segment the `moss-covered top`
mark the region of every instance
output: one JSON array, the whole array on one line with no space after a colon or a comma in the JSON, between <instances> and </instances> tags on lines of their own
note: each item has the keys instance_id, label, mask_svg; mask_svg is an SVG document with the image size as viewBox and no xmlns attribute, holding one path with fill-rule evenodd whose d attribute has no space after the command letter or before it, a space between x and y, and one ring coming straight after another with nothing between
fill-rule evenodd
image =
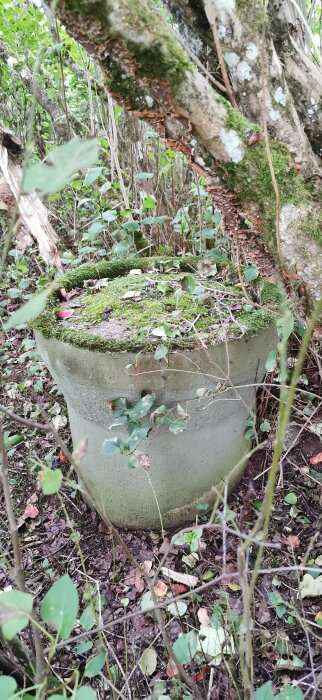
<instances>
[{"instance_id":1,"label":"moss-covered top","mask_svg":"<svg viewBox=\"0 0 322 700\"><path fill-rule=\"evenodd\" d=\"M192 256L181 259L163 260L155 258L131 260L83 265L59 279L45 310L33 323L33 328L47 337L53 337L75 345L99 351L154 351L160 343L173 348L177 347L192 348L202 343L213 344L232 338L255 333L269 325L275 316L274 311L280 302L280 292L274 285L263 281L257 285L263 306L247 304L239 288L235 286L238 280L232 266L228 266L224 281L219 271L214 277L205 275L212 271L199 264L201 260ZM79 293L67 301L62 298L60 289L70 290L79 288ZM142 272L133 274L133 270Z\"/></svg>"}]
</instances>

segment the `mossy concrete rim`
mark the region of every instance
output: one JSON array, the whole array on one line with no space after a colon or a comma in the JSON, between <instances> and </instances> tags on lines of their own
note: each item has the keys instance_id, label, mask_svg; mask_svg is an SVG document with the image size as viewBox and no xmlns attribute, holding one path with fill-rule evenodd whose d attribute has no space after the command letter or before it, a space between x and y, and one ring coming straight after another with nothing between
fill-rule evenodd
<instances>
[{"instance_id":1,"label":"mossy concrete rim","mask_svg":"<svg viewBox=\"0 0 322 700\"><path fill-rule=\"evenodd\" d=\"M166 266L173 264L181 272L196 272L196 267L202 258L196 256L188 256L181 258L163 258L159 257L141 258L131 258L126 260L106 261L95 263L84 264L60 277L55 282L53 290L49 296L44 311L31 323L33 330L41 334L46 338L53 338L75 346L99 352L124 352L128 351L149 353L155 351L156 343L148 339L139 342L136 338L112 339L106 339L80 330L68 329L57 320L55 313L57 305L59 290L63 288L69 291L83 285L85 281L92 279L98 280L104 278L112 279L125 275L135 268L146 272L153 266L159 270ZM279 307L281 301L279 289L273 284L264 281L264 292L268 291L267 300L270 305L270 309L257 309L240 317L240 321L245 323L246 328L245 335L253 335L268 327L273 321L276 315L275 309ZM196 346L190 339L180 337L171 340L171 349L192 349ZM230 262L228 274L235 270Z\"/></svg>"}]
</instances>

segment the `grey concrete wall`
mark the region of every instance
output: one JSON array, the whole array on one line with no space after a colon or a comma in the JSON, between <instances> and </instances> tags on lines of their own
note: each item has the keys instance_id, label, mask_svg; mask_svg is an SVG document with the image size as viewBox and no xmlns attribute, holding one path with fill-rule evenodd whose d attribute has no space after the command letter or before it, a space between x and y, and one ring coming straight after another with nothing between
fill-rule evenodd
<instances>
[{"instance_id":1,"label":"grey concrete wall","mask_svg":"<svg viewBox=\"0 0 322 700\"><path fill-rule=\"evenodd\" d=\"M231 483L238 479L242 466L233 474L233 469L249 447L243 436L246 419L253 405L255 390L251 384L262 381L266 357L276 342L275 329L271 327L253 337L224 343L204 349L169 353L169 363L155 361L152 355L125 353L101 353L79 348L36 334L37 346L46 364L66 399L74 445L84 436L88 436L88 454L79 468L93 489L100 506L116 525L153 528L161 525L157 505L145 470L129 470L126 456L107 457L101 456L101 446L105 438L123 434L121 429L107 431L114 418L106 404L113 399L123 397L135 404L144 392L156 394L156 401L152 410L163 403L170 408L179 402L190 416L185 431L177 435L171 434L166 426L158 426L138 447L149 456L151 465L148 474L153 485L161 512L164 526L179 524L194 516L196 501L210 502L213 496L212 486L220 486L231 474ZM219 392L208 406L195 400L197 388L204 387L214 391L219 385L230 390ZM244 385L241 390L231 386Z\"/></svg>"}]
</instances>

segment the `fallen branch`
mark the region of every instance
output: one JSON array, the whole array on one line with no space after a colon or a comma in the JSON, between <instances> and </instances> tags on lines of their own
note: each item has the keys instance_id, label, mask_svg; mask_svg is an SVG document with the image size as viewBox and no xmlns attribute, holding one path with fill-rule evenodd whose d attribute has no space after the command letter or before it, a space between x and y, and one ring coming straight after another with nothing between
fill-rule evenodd
<instances>
[{"instance_id":1,"label":"fallen branch","mask_svg":"<svg viewBox=\"0 0 322 700\"><path fill-rule=\"evenodd\" d=\"M57 247L58 237L55 231L49 222L47 210L36 194L28 194L22 195L20 191L22 176L22 169L17 158L17 152L19 148L19 144L13 135L0 124L0 169L7 184L10 189L12 197L12 205L8 207L8 195L6 195L5 207L10 211L10 208L14 209L14 204L17 208L17 211L21 220L37 243L39 248L39 252L46 264L61 269L61 262Z\"/></svg>"}]
</instances>

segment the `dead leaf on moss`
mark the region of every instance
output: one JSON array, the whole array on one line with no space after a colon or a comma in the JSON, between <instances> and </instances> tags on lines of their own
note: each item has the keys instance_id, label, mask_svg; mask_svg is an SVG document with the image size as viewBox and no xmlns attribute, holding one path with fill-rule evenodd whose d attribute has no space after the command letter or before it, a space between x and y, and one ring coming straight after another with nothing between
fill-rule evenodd
<instances>
[{"instance_id":1,"label":"dead leaf on moss","mask_svg":"<svg viewBox=\"0 0 322 700\"><path fill-rule=\"evenodd\" d=\"M74 314L74 310L72 309L62 310L57 312L57 314L56 314L59 319L64 320L69 318Z\"/></svg>"},{"instance_id":2,"label":"dead leaf on moss","mask_svg":"<svg viewBox=\"0 0 322 700\"><path fill-rule=\"evenodd\" d=\"M140 292L141 291L130 290L123 294L122 299L126 300L128 299L137 301L141 299Z\"/></svg>"}]
</instances>

